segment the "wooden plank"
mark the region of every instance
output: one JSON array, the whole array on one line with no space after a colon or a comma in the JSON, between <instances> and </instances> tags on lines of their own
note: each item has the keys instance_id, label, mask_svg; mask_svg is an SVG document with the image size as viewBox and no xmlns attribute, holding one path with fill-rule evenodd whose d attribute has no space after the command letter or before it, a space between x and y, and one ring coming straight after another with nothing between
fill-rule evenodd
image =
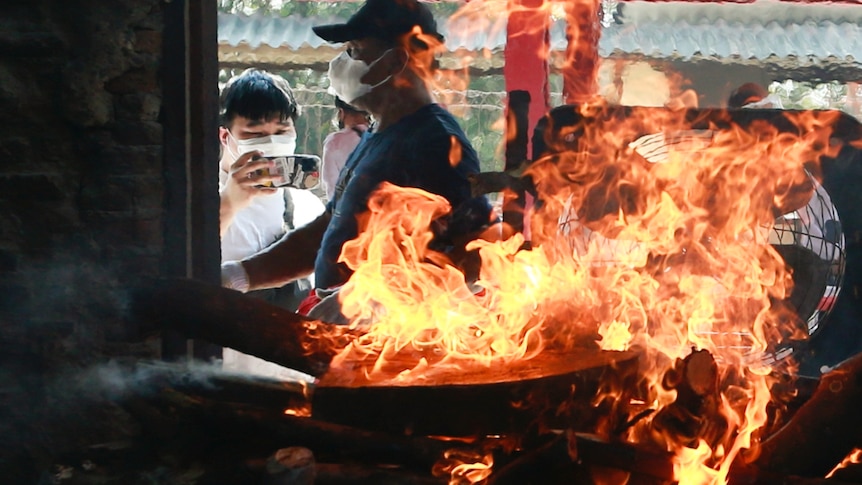
<instances>
[{"instance_id":1,"label":"wooden plank","mask_svg":"<svg viewBox=\"0 0 862 485\"><path fill-rule=\"evenodd\" d=\"M217 139L218 119L218 73L217 12L215 3L178 0L166 4L162 78L164 102L164 168L166 189L165 250L163 274L175 277L194 278L214 284L220 284L219 202L217 185L219 146ZM186 357L187 352L186 339L172 332L165 332L162 341L162 355L169 360ZM205 342L196 342L193 347L193 356L205 360L221 356L221 348Z\"/></svg>"},{"instance_id":2,"label":"wooden plank","mask_svg":"<svg viewBox=\"0 0 862 485\"><path fill-rule=\"evenodd\" d=\"M188 187L186 171L186 126L187 122L185 2L176 1L164 4L164 16L165 20L163 48L162 85L163 107L162 111L163 137L163 170L165 181L164 253L161 274L172 277L189 277L189 225L186 201ZM172 360L185 358L188 352L186 337L178 332L168 330L163 333L161 339L161 358Z\"/></svg>"}]
</instances>

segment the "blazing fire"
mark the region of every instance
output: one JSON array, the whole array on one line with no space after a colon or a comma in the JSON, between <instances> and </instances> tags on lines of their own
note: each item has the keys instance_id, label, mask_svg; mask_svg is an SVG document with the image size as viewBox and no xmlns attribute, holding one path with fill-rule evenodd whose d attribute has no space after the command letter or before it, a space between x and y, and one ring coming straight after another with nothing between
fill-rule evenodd
<instances>
[{"instance_id":1,"label":"blazing fire","mask_svg":"<svg viewBox=\"0 0 862 485\"><path fill-rule=\"evenodd\" d=\"M641 351L645 394L639 397L655 413L630 427L627 440L651 443L677 455L675 475L681 484L725 484L733 460L755 449L770 398L769 367L760 356L782 342L804 336L804 328L785 302L792 285L791 275L769 235L776 216L795 210L812 196L815 184L803 168L829 150L829 115L787 115L798 130L781 132L767 122L710 131L707 137L691 137L668 144L666 158L650 162L638 150L637 138L658 132L668 140L689 128L681 113L631 110L628 117L602 117L604 106L584 105L579 114L590 120L567 126L557 139L573 141L564 150L536 162L528 170L542 202L532 215L533 247L524 251L522 233L503 240L476 239L466 246L481 256L479 279L465 283L464 273L441 254L428 248L435 236L431 227L450 210L445 200L417 189L383 186L372 196L359 238L345 245L341 258L355 273L340 293L342 311L362 333L335 358L333 368L351 368L367 382L418 383L440 369L500 366L533 357L549 349L577 354L580 348ZM468 475L491 467L479 461ZM697 402L696 417L685 402Z\"/></svg>"},{"instance_id":2,"label":"blazing fire","mask_svg":"<svg viewBox=\"0 0 862 485\"><path fill-rule=\"evenodd\" d=\"M451 211L445 199L419 190L383 184L369 201L358 238L345 244L340 260L355 272L339 294L342 311L358 334L334 359L331 367L353 373L356 382L399 385L421 382L444 370L505 367L549 351L567 353L575 360L583 349L639 352L638 416L624 432L626 441L649 444L674 455L674 480L683 485L725 484L735 459L754 459L770 401L770 362L763 356L789 341L807 338L807 329L788 302L794 278L777 248L773 229L777 218L802 208L817 190L816 164L821 156L836 154L830 138L833 112L786 114L787 130L757 120L742 128L723 118L695 130L685 110L630 109L618 117L602 103L583 103L572 115L573 122L554 127L552 154L534 162L525 173L535 187L538 203L528 216L531 238L529 251L523 234L494 239L492 230L464 247L482 262L476 280L465 281L465 272L448 257L432 248L441 221ZM484 31L504 28L505 11L513 14L520 2L470 2L454 19L467 19ZM494 462L489 456L455 456L442 465L456 483L476 483L488 477ZM447 77L424 76L449 93L466 90L467 65ZM546 19L555 12L574 15L559 3L541 2L525 11ZM417 30L420 39L437 50L440 41ZM461 148L453 143L450 162L458 163ZM577 44L567 54L579 59Z\"/></svg>"}]
</instances>

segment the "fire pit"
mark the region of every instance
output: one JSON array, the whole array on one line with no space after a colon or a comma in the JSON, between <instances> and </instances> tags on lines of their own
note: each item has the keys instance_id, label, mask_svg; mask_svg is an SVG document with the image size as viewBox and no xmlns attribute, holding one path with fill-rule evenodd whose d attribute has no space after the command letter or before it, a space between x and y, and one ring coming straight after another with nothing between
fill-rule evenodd
<instances>
[{"instance_id":1,"label":"fire pit","mask_svg":"<svg viewBox=\"0 0 862 485\"><path fill-rule=\"evenodd\" d=\"M426 247L431 214L440 214L439 200L427 194L386 187L375 196L360 239L345 246L344 257L356 274L342 291L343 312L355 325L337 328L254 302L240 294L191 282L164 283L139 295L136 313L186 333L319 376L304 396L312 415L304 423L326 423L380 433L372 441L409 437L453 444L458 453L444 453L435 469L454 483L510 483L554 457L571 458L552 474L570 481L588 478L603 483L622 483L634 476L684 483L772 483L787 475L822 477L862 440L841 424L860 421L850 410L860 402L858 357L832 373L803 405L797 395L802 387L788 375L792 359L837 318L859 318L856 291L839 291L859 275L857 248L842 239L860 230L859 197L842 179L859 179L859 124L840 113L653 109L566 106L551 111L536 142L544 152L515 184L533 191L539 201L531 219L532 249L524 252L523 235L502 242L475 241L467 248L481 254L483 265L475 285L485 290L467 289L462 274ZM677 139L664 161L647 160L637 149L640 138L657 135ZM839 399L831 418L811 407ZM812 444L797 442L806 435L818 436ZM403 214L419 215L404 223Z\"/></svg>"}]
</instances>

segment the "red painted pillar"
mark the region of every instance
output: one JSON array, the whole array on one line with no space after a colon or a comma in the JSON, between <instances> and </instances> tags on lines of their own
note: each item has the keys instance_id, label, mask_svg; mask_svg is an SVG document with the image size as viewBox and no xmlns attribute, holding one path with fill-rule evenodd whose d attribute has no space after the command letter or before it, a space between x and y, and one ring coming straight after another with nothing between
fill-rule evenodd
<instances>
[{"instance_id":1,"label":"red painted pillar","mask_svg":"<svg viewBox=\"0 0 862 485\"><path fill-rule=\"evenodd\" d=\"M598 89L597 76L599 64L598 42L601 33L598 13L600 6L600 0L569 0L566 4L567 31L567 44L566 57L562 72L563 76L563 97L566 103L581 103L589 100L597 94Z\"/></svg>"},{"instance_id":2,"label":"red painted pillar","mask_svg":"<svg viewBox=\"0 0 862 485\"><path fill-rule=\"evenodd\" d=\"M506 169L512 169L530 157L531 149L530 135L537 121L547 113L549 106L548 58L550 54L550 14L543 0L509 0L504 72L506 90L510 97L507 103L507 132ZM503 220L524 234L528 246L530 239L530 220L523 215L533 206L532 198L528 193L504 193L503 207ZM524 105L529 99L529 109Z\"/></svg>"},{"instance_id":3,"label":"red painted pillar","mask_svg":"<svg viewBox=\"0 0 862 485\"><path fill-rule=\"evenodd\" d=\"M507 26L507 40L505 50L504 74L507 92L522 90L530 94L530 103L528 125L530 130L549 108L548 58L550 54L549 27L550 23L550 14L543 0L509 0L509 16Z\"/></svg>"}]
</instances>

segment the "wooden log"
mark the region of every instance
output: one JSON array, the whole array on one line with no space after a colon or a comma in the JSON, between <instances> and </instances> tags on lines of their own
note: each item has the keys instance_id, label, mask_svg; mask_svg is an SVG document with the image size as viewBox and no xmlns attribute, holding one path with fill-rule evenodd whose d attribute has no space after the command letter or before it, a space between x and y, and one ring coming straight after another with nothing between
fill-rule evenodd
<instances>
[{"instance_id":1,"label":"wooden log","mask_svg":"<svg viewBox=\"0 0 862 485\"><path fill-rule=\"evenodd\" d=\"M769 472L806 477L823 477L859 444L862 425L862 353L844 362L822 377L819 385L810 400L803 404L787 424L763 442L760 455L754 463L755 467Z\"/></svg>"},{"instance_id":2,"label":"wooden log","mask_svg":"<svg viewBox=\"0 0 862 485\"><path fill-rule=\"evenodd\" d=\"M836 478L808 477L804 477L791 475L785 475L764 471L752 470L747 473L740 473L737 471L731 473L728 479L728 485L774 485L778 484L785 485L858 485L859 481L847 481Z\"/></svg>"},{"instance_id":3,"label":"wooden log","mask_svg":"<svg viewBox=\"0 0 862 485\"><path fill-rule=\"evenodd\" d=\"M348 336L344 328L313 320L235 291L187 279L160 279L140 286L131 292L130 318L156 324L162 328L177 330L188 338L199 339L230 348L315 376L325 374L333 355L346 343L339 340Z\"/></svg>"},{"instance_id":4,"label":"wooden log","mask_svg":"<svg viewBox=\"0 0 862 485\"><path fill-rule=\"evenodd\" d=\"M621 470L650 479L668 482L674 480L672 454L624 442L610 442L596 435L585 433L568 433L568 445L578 461L585 465L598 466Z\"/></svg>"},{"instance_id":5,"label":"wooden log","mask_svg":"<svg viewBox=\"0 0 862 485\"><path fill-rule=\"evenodd\" d=\"M836 470L832 473L830 478L852 483L862 483L862 463L848 463L841 468Z\"/></svg>"},{"instance_id":6,"label":"wooden log","mask_svg":"<svg viewBox=\"0 0 862 485\"><path fill-rule=\"evenodd\" d=\"M542 446L529 451L493 473L485 485L572 483L618 483L601 481L599 470L624 471L627 475L626 480L619 483L640 484L669 484L674 482L673 457L670 453L627 442L609 441L593 434L568 432L565 436L561 436ZM794 485L846 485L859 482L842 480L840 476L829 479L781 474L752 467L734 467L728 478L729 485L773 485L777 484ZM583 478L585 473L593 477L595 481ZM561 477L565 477L566 481L560 481Z\"/></svg>"},{"instance_id":7,"label":"wooden log","mask_svg":"<svg viewBox=\"0 0 862 485\"><path fill-rule=\"evenodd\" d=\"M158 392L163 389L172 389L190 396L218 401L246 404L281 412L288 408L295 409L309 408L313 384L299 380L295 381L279 380L267 377L227 372L214 365L183 362L141 361L128 368L127 375L134 375L138 392Z\"/></svg>"},{"instance_id":8,"label":"wooden log","mask_svg":"<svg viewBox=\"0 0 862 485\"><path fill-rule=\"evenodd\" d=\"M540 415L545 422L562 418L554 413L558 405L572 399L587 401L593 397L605 373L634 372L637 366L636 353L604 352L593 349L580 349L565 355L545 355L512 365L449 370L438 374L436 382L427 371L421 383L393 385L361 382L362 371L345 368L329 374L325 382L315 386L312 399L313 415L321 420L373 430L421 435L472 436L522 430L527 426L540 425ZM316 322L233 291L188 280L164 280L136 292L132 304L133 315L156 320L163 325L179 328L187 336L211 341L317 376L322 376L327 369L338 343L342 346L352 337L344 328ZM320 333L333 338L317 339Z\"/></svg>"},{"instance_id":9,"label":"wooden log","mask_svg":"<svg viewBox=\"0 0 862 485\"><path fill-rule=\"evenodd\" d=\"M325 462L355 461L368 464L393 464L428 473L446 450L469 446L463 443L444 441L431 438L400 436L336 424L305 417L292 416L266 409L192 397L174 390L166 389L157 395L129 401L135 406L129 407L133 415L142 417L149 425L144 427L145 431L170 429L174 432L193 436L182 440L174 436L159 434L157 438L168 442L204 440L208 443L217 443L220 448L229 448L236 457L251 457L287 446L301 446L311 449L318 461ZM140 401L148 402L142 415ZM161 413L153 414L152 407L161 408ZM349 403L342 402L342 406L349 407Z\"/></svg>"},{"instance_id":10,"label":"wooden log","mask_svg":"<svg viewBox=\"0 0 862 485\"><path fill-rule=\"evenodd\" d=\"M675 401L658 411L653 419L651 426L656 431L655 436L661 436L663 440L672 439L679 445L695 448L699 440L703 439L713 448L727 431L728 423L720 410L721 396L719 392L718 367L711 353L706 350L695 350L684 359L677 359L673 366L665 372L661 385L668 390L675 390L677 394Z\"/></svg>"},{"instance_id":11,"label":"wooden log","mask_svg":"<svg viewBox=\"0 0 862 485\"><path fill-rule=\"evenodd\" d=\"M588 469L570 458L566 435L559 435L543 445L525 452L512 461L493 471L492 475L486 480L486 485L546 485L552 483L560 483L560 480L565 479L566 483L591 483Z\"/></svg>"}]
</instances>

